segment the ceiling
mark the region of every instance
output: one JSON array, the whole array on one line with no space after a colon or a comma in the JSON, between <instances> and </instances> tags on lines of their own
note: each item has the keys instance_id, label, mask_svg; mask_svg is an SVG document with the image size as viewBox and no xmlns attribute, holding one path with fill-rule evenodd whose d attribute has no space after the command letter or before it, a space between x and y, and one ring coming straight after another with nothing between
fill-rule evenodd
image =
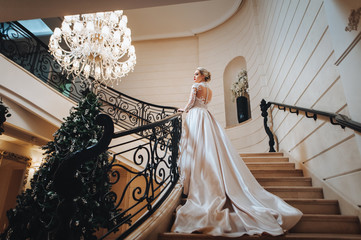
<instances>
[{"instance_id":1,"label":"ceiling","mask_svg":"<svg viewBox=\"0 0 361 240\"><path fill-rule=\"evenodd\" d=\"M207 31L218 26L228 20L241 6L242 0L139 0L108 0L104 1L94 0L47 0L46 3L42 0L8 0L2 0L0 11L0 22L34 19L41 18L53 31L55 27L60 26L64 15L88 13L123 9L128 18L128 25L132 31L132 39L136 41L190 36ZM39 139L33 136L25 134L10 134L10 129L7 129L10 136L2 140L15 143L20 145L27 144L38 146L45 143L44 139ZM44 42L48 41L49 36L42 36Z\"/></svg>"},{"instance_id":2,"label":"ceiling","mask_svg":"<svg viewBox=\"0 0 361 240\"><path fill-rule=\"evenodd\" d=\"M45 2L41 0L32 0L30 5L29 0L2 0L0 12L0 22L41 18L52 30L56 27L61 25L63 15L67 15L106 11L123 9L128 18L128 25L132 31L132 37L133 41L192 36L199 33L207 31L220 25L232 16L241 6L242 0L147 0L108 0L104 1L94 0L79 0L75 1L67 0L49 0Z\"/></svg>"}]
</instances>

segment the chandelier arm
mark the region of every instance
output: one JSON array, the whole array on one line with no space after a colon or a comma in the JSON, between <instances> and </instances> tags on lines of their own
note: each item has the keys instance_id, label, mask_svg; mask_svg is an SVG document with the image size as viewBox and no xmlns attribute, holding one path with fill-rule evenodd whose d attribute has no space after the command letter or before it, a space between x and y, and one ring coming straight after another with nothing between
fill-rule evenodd
<instances>
[{"instance_id":1,"label":"chandelier arm","mask_svg":"<svg viewBox=\"0 0 361 240\"><path fill-rule=\"evenodd\" d=\"M117 83L131 71L133 71L136 63L135 47L131 43L131 31L127 26L128 19L121 11L65 16L61 28L55 29L53 34L50 39L49 48L66 74L75 78L78 77L83 80L85 75L85 79L92 77L96 80L105 84L117 82ZM63 49L60 45L63 38L63 45L69 46L69 51Z\"/></svg>"}]
</instances>

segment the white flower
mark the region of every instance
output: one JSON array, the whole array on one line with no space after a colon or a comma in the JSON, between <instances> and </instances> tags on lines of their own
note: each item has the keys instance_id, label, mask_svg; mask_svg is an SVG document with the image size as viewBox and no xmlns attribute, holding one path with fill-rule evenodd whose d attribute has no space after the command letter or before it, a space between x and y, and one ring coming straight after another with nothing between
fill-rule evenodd
<instances>
[{"instance_id":1,"label":"white flower","mask_svg":"<svg viewBox=\"0 0 361 240\"><path fill-rule=\"evenodd\" d=\"M234 101L237 97L241 96L245 93L248 92L248 82L247 71L245 70L243 70L238 74L237 79L231 86L232 96L232 101Z\"/></svg>"}]
</instances>

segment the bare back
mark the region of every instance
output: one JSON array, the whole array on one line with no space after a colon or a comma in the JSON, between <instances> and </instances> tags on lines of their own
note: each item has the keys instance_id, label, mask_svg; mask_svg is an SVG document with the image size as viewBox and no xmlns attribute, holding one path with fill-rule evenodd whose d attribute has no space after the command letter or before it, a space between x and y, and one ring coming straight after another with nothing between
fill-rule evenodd
<instances>
[{"instance_id":1,"label":"bare back","mask_svg":"<svg viewBox=\"0 0 361 240\"><path fill-rule=\"evenodd\" d=\"M197 90L196 96L198 99L202 99L205 104L208 104L212 99L212 90L210 88L203 85L199 85L198 88L198 92Z\"/></svg>"}]
</instances>

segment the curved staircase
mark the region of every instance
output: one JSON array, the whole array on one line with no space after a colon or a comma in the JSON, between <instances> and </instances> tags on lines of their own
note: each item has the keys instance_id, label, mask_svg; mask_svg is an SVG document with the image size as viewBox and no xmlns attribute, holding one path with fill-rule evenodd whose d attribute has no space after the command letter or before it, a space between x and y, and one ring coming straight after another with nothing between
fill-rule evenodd
<instances>
[{"instance_id":1,"label":"curved staircase","mask_svg":"<svg viewBox=\"0 0 361 240\"><path fill-rule=\"evenodd\" d=\"M236 238L218 237L201 234L184 234L167 232L159 235L158 240L213 239L217 240L228 239L320 239L324 240L329 239L337 239L341 240L352 239L361 239L361 229L358 217L341 215L338 202L337 200L332 200L324 199L322 188L312 186L311 178L303 176L303 170L295 169L295 163L290 163L288 158L283 156L283 153L248 153L246 154L241 154L242 158L258 181L266 190L280 197L293 206L301 210L304 214L299 222L285 235L276 237L268 236L244 236Z\"/></svg>"}]
</instances>

